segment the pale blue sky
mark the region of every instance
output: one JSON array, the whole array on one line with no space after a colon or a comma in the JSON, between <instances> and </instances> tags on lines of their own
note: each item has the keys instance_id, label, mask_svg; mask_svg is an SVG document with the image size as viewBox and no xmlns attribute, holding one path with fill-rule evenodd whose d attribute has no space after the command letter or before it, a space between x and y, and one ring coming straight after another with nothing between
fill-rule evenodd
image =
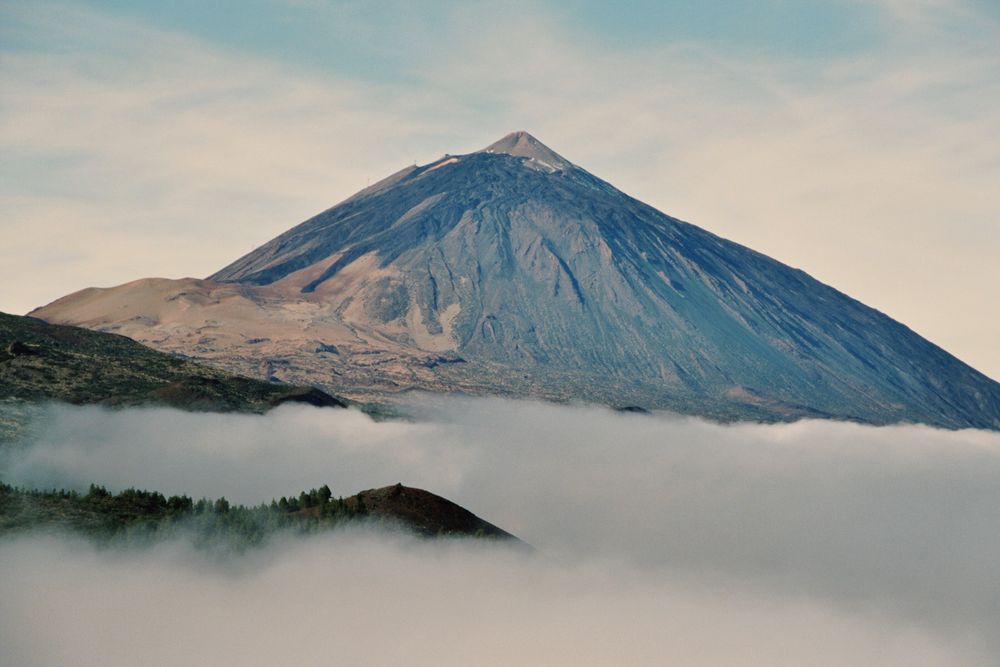
<instances>
[{"instance_id":1,"label":"pale blue sky","mask_svg":"<svg viewBox=\"0 0 1000 667\"><path fill-rule=\"evenodd\" d=\"M83 4L113 13L188 33L226 47L280 60L295 66L364 76L385 82L407 77L412 65L406 55L427 39L434 39L438 26L451 22L456 10L470 6L469 2L410 2L400 1L328 2L257 0L138 2L127 0L105 0ZM891 18L875 4L848 0L807 1L771 0L645 0L623 4L596 0L553 2L482 3L488 14L507 15L527 9L529 15L540 11L577 33L579 37L615 48L629 49L663 42L706 41L730 50L817 57L878 46L880 33ZM468 26L472 30L490 30L490 23Z\"/></svg>"},{"instance_id":2,"label":"pale blue sky","mask_svg":"<svg viewBox=\"0 0 1000 667\"><path fill-rule=\"evenodd\" d=\"M0 1L0 212L6 241L0 248L0 309L21 313L84 286L116 284L144 276L205 276L276 234L408 163L476 149L515 129L527 129L560 153L646 202L802 269L898 319L995 378L1000 376L1000 276L1000 196L1000 4L990 0L776 0L596 2L322 2L311 0L33 2Z\"/></svg>"},{"instance_id":3,"label":"pale blue sky","mask_svg":"<svg viewBox=\"0 0 1000 667\"><path fill-rule=\"evenodd\" d=\"M397 0L375 0L348 2L312 0L173 0L169 2L126 0L96 0L60 4L83 7L196 37L219 47L270 59L312 72L341 74L378 82L398 82L420 78L413 59L413 53L455 27L456 19L471 8L485 20L460 26L471 34L492 30L491 17L527 16L526 21L541 15L561 26L578 39L604 49L631 51L656 45L694 42L711 46L729 54L820 59L878 51L898 21L891 4L870 0L639 0L620 4L598 0L479 3L453 1L417 3ZM17 11L8 11L0 31L6 49L60 49L68 46L17 22ZM1000 5L984 0L974 0L967 6L994 18L1000 15ZM937 14L955 30L978 31L977 23L951 19L938 10ZM900 5L943 5L947 4L921 0L900 0ZM5 7L14 8L21 3L6 1Z\"/></svg>"}]
</instances>

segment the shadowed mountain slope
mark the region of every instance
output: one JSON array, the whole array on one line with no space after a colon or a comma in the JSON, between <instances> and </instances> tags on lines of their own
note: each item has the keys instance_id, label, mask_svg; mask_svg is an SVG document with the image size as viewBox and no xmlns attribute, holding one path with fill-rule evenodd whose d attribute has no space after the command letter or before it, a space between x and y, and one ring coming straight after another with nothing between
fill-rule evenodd
<instances>
[{"instance_id":1,"label":"shadowed mountain slope","mask_svg":"<svg viewBox=\"0 0 1000 667\"><path fill-rule=\"evenodd\" d=\"M646 206L565 159L525 132L510 134L484 150L402 170L272 240L203 281L142 281L110 290L84 290L35 312L40 318L123 332L164 349L180 350L246 372L319 382L335 389L374 393L414 388L537 396L669 409L721 419L783 420L809 416L853 419L876 423L915 421L950 427L1000 428L1000 385L899 323L797 270ZM270 366L254 363L247 341L263 339ZM181 312L170 299L198 304Z\"/></svg>"}]
</instances>

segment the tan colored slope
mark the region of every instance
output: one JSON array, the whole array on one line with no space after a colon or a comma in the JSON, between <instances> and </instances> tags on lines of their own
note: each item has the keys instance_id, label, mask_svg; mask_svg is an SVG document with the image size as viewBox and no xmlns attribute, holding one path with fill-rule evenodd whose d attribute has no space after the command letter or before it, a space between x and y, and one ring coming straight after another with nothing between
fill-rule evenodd
<instances>
[{"instance_id":1,"label":"tan colored slope","mask_svg":"<svg viewBox=\"0 0 1000 667\"><path fill-rule=\"evenodd\" d=\"M316 292L304 294L300 291L318 269L312 266L269 286L253 286L189 278L180 279L146 278L110 288L86 288L29 313L50 323L75 325L125 335L161 351L180 354L253 376L321 386L356 389L362 397L367 391L399 390L436 383L431 370L454 345L449 329L435 336L423 327L419 306L412 302L402 317L383 323L366 311L371 291L384 289L384 281L396 279L391 268L379 269L373 255L356 260Z\"/></svg>"}]
</instances>

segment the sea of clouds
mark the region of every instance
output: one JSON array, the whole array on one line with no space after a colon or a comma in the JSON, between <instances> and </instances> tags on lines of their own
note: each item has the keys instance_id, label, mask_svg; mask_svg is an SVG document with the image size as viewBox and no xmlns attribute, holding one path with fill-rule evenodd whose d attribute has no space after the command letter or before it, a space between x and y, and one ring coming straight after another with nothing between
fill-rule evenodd
<instances>
[{"instance_id":1,"label":"sea of clouds","mask_svg":"<svg viewBox=\"0 0 1000 667\"><path fill-rule=\"evenodd\" d=\"M218 561L180 541L142 550L101 551L74 537L30 536L0 541L0 663L11 664L436 664L948 665L996 664L1000 659L1000 434L981 431L943 431L921 426L875 427L820 421L778 425L721 425L675 416L622 414L598 408L500 400L425 397L412 402L413 421L376 422L360 412L287 405L265 416L192 414L163 409L112 411L95 408L51 407L37 420L30 444L10 449L0 463L0 479L23 486L85 488L93 481L117 490L131 486L253 504L327 483L338 496L402 481L447 497L534 545L536 554L468 542L427 543L361 529L283 540L243 557Z\"/></svg>"}]
</instances>

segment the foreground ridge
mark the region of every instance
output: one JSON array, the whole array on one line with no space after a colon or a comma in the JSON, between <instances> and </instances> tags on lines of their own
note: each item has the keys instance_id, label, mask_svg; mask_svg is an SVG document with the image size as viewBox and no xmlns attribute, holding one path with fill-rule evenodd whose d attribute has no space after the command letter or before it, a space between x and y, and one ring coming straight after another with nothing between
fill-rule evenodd
<instances>
[{"instance_id":1,"label":"foreground ridge","mask_svg":"<svg viewBox=\"0 0 1000 667\"><path fill-rule=\"evenodd\" d=\"M102 543L141 543L182 536L192 537L199 546L242 550L264 544L280 531L296 531L303 534L318 533L359 523L404 531L426 538L453 537L488 538L527 546L517 538L450 501L424 490L398 485L364 491L349 497L334 497L328 486L254 506L232 505L224 498L195 500L185 495L165 497L162 493L129 488L115 495L95 484L84 494L69 490L27 490L0 483L0 536L42 530L72 531Z\"/></svg>"}]
</instances>

